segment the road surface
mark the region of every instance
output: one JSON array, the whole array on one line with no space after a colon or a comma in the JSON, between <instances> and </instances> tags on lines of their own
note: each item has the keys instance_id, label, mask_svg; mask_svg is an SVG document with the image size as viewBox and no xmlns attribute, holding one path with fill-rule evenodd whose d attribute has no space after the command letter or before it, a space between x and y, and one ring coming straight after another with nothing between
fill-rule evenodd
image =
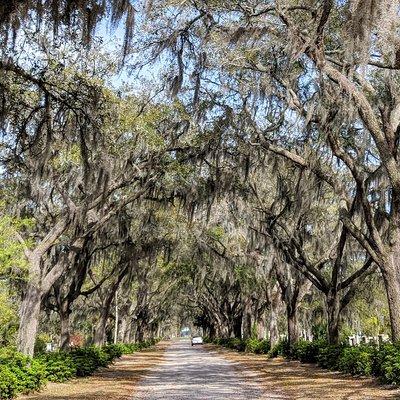
<instances>
[{"instance_id":1,"label":"road surface","mask_svg":"<svg viewBox=\"0 0 400 400\"><path fill-rule=\"evenodd\" d=\"M265 394L252 373L235 368L235 363L227 360L213 351L209 351L200 346L190 346L190 341L182 341L173 342L166 352L164 361L152 369L147 376L138 383L133 400L209 400L213 399L218 400L222 399L237 400L265 400L270 399L280 400L288 399L277 394Z\"/></svg>"}]
</instances>

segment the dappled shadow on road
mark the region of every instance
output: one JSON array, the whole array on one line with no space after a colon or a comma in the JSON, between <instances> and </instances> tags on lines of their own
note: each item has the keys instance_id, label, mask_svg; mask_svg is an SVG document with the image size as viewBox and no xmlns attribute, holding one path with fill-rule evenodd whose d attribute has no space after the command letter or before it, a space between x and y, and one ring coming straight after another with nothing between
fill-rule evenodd
<instances>
[{"instance_id":1,"label":"dappled shadow on road","mask_svg":"<svg viewBox=\"0 0 400 400\"><path fill-rule=\"evenodd\" d=\"M302 364L296 361L288 361L280 358L272 360L268 359L264 356L249 354L238 353L212 346L207 346L210 351L214 351L228 359L240 363L241 367L251 371L255 374L255 379L260 382L266 390L280 388L283 394L294 400L318 400L322 399L349 400L389 400L400 399L400 390L392 387L379 385L377 381L371 379L351 377L341 373L324 370L314 365L308 364Z\"/></svg>"},{"instance_id":2,"label":"dappled shadow on road","mask_svg":"<svg viewBox=\"0 0 400 400\"><path fill-rule=\"evenodd\" d=\"M21 400L98 400L102 399L113 400L127 400L132 398L136 383L156 365L162 362L164 351L167 346L165 342L155 348L147 349L129 356L125 356L114 364L108 368L102 369L93 376L88 378L76 379L69 382L58 384L49 384L42 392L20 397Z\"/></svg>"},{"instance_id":3,"label":"dappled shadow on road","mask_svg":"<svg viewBox=\"0 0 400 400\"><path fill-rule=\"evenodd\" d=\"M219 356L206 351L200 347L191 348L188 342L181 342L173 345L167 352L164 362L153 370L144 380L140 382L134 399L153 400L180 400L186 399L197 400L218 399L243 400L252 399L256 400L267 399L285 399L277 394L266 397L255 380L248 374L239 373L230 362Z\"/></svg>"}]
</instances>

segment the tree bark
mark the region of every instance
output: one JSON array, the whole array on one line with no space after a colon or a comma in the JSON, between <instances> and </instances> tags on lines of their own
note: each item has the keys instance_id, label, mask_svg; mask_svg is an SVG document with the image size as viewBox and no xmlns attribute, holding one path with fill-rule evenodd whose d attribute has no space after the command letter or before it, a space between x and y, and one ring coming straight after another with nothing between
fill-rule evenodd
<instances>
[{"instance_id":1,"label":"tree bark","mask_svg":"<svg viewBox=\"0 0 400 400\"><path fill-rule=\"evenodd\" d=\"M145 333L146 329L145 319L143 319L141 318L138 322L136 332L136 339L134 339L138 342L140 342L144 341L145 337Z\"/></svg>"},{"instance_id":2,"label":"tree bark","mask_svg":"<svg viewBox=\"0 0 400 400\"><path fill-rule=\"evenodd\" d=\"M233 336L237 338L241 338L242 334L242 323L243 317L241 312L240 315L235 318L233 322Z\"/></svg>"},{"instance_id":3,"label":"tree bark","mask_svg":"<svg viewBox=\"0 0 400 400\"><path fill-rule=\"evenodd\" d=\"M280 340L279 334L278 323L278 318L282 308L280 288L277 282L268 294L270 309L268 324L269 324L268 331L269 329L269 336L271 347L275 346Z\"/></svg>"},{"instance_id":4,"label":"tree bark","mask_svg":"<svg viewBox=\"0 0 400 400\"><path fill-rule=\"evenodd\" d=\"M122 319L120 329L120 336L122 340L123 343L128 343L130 342L131 322L131 318L128 316L124 316Z\"/></svg>"},{"instance_id":5,"label":"tree bark","mask_svg":"<svg viewBox=\"0 0 400 400\"><path fill-rule=\"evenodd\" d=\"M382 270L383 277L386 289L389 309L389 313L391 322L391 333L393 342L400 342L400 266L399 268L400 260L400 254L395 254L398 252L393 252L389 258L386 264Z\"/></svg>"},{"instance_id":6,"label":"tree bark","mask_svg":"<svg viewBox=\"0 0 400 400\"><path fill-rule=\"evenodd\" d=\"M297 303L295 307L293 307L287 306L287 315L288 337L288 341L289 345L291 345L299 341L300 336L298 322L298 312Z\"/></svg>"},{"instance_id":7,"label":"tree bark","mask_svg":"<svg viewBox=\"0 0 400 400\"><path fill-rule=\"evenodd\" d=\"M245 305L244 314L243 312L242 333L243 339L247 339L251 338L252 334L252 320L251 309L249 301L247 301Z\"/></svg>"},{"instance_id":8,"label":"tree bark","mask_svg":"<svg viewBox=\"0 0 400 400\"><path fill-rule=\"evenodd\" d=\"M18 350L24 354L29 356L33 356L39 321L42 297L42 293L38 287L32 283L29 283L26 290L25 295L22 302L20 314L20 324L18 333L17 344Z\"/></svg>"},{"instance_id":9,"label":"tree bark","mask_svg":"<svg viewBox=\"0 0 400 400\"><path fill-rule=\"evenodd\" d=\"M71 312L70 312L69 308L63 307L59 309L60 323L61 328L60 337L60 349L65 351L69 349L70 345L70 316Z\"/></svg>"},{"instance_id":10,"label":"tree bark","mask_svg":"<svg viewBox=\"0 0 400 400\"><path fill-rule=\"evenodd\" d=\"M327 314L327 321L328 327L327 325L328 342L331 344L338 344L339 340L339 333L340 311L340 302L338 294L335 290L330 290L326 298Z\"/></svg>"},{"instance_id":11,"label":"tree bark","mask_svg":"<svg viewBox=\"0 0 400 400\"><path fill-rule=\"evenodd\" d=\"M266 335L266 322L265 317L266 316L262 315L257 319L257 337L260 339L265 339Z\"/></svg>"},{"instance_id":12,"label":"tree bark","mask_svg":"<svg viewBox=\"0 0 400 400\"><path fill-rule=\"evenodd\" d=\"M279 340L278 319L278 313L276 309L272 308L271 309L269 321L269 336L270 340L271 348L278 344Z\"/></svg>"},{"instance_id":13,"label":"tree bark","mask_svg":"<svg viewBox=\"0 0 400 400\"><path fill-rule=\"evenodd\" d=\"M104 307L101 313L99 322L98 323L96 327L94 338L94 344L98 346L103 346L106 340L106 327L110 309L109 307Z\"/></svg>"}]
</instances>

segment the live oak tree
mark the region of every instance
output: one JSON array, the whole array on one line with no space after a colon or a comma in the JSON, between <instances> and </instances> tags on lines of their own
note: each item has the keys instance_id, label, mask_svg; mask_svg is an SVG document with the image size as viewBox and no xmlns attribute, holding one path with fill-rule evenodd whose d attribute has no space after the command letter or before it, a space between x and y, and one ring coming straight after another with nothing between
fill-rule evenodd
<instances>
[{"instance_id":1,"label":"live oak tree","mask_svg":"<svg viewBox=\"0 0 400 400\"><path fill-rule=\"evenodd\" d=\"M365 2L354 0L335 2L331 0L211 1L43 1L13 0L0 5L0 32L5 40L0 50L1 193L2 197L0 225L7 235L0 235L0 268L2 288L16 299L21 296L18 348L31 355L43 308L52 318L57 312L62 347L68 348L70 333L79 326L98 344L104 343L112 330L117 339L126 341L154 336L164 328L171 332L192 318L212 336L264 337L267 329L272 344L276 343L282 330L282 307L286 307L286 331L291 343L299 339L301 331L327 318L329 341L338 342L341 321L354 328L367 312L346 307L366 296L365 290L371 285L371 308L383 301L378 293L383 283L387 294L393 340L400 339L400 284L398 260L400 256L399 99L398 1ZM115 27L121 22L126 27L121 49L107 54L94 28L108 21ZM14 310L7 306L0 315L15 327ZM122 84L116 74L127 66L125 79L132 85ZM311 324L304 321L304 315L312 316ZM147 75L159 77L150 82ZM140 14L135 26L134 13Z\"/></svg>"},{"instance_id":2,"label":"live oak tree","mask_svg":"<svg viewBox=\"0 0 400 400\"><path fill-rule=\"evenodd\" d=\"M51 67L44 61L42 69L34 75L21 68L8 65L3 73L4 92L7 108L4 113L4 124L7 128L4 142L4 159L11 177L18 177L19 197L15 213L35 219L33 226L15 233L24 248L29 267L28 282L20 312L19 349L25 353L32 354L41 301L84 245L86 239L95 233L113 216L130 203L149 191L157 177L162 176L164 162L161 155L165 150L164 138L170 126L162 121L163 114L159 111L152 116L146 113L143 118L144 107L131 101L128 113L125 107L129 100L124 103L102 85L100 61L94 78L83 65L80 72L71 72L71 68L79 68L75 63L66 68L58 66Z\"/></svg>"},{"instance_id":3,"label":"live oak tree","mask_svg":"<svg viewBox=\"0 0 400 400\"><path fill-rule=\"evenodd\" d=\"M283 1L259 2L245 1L238 4L224 1L206 2L190 2L179 8L172 1L170 16L156 22L147 23L149 43L158 51L169 51L174 64L170 87L175 94L181 89L192 90L194 104L202 117L213 117L218 110L230 109L238 112L245 108L255 115L259 134L249 139L260 144L267 150L290 160L300 169L309 169L320 179L330 184L343 201L343 210L341 220L345 227L344 236L350 235L355 238L381 270L385 282L392 323L392 338L397 341L400 337L400 304L398 268L399 229L398 170L398 130L399 123L397 93L399 41L398 34L398 2L385 1L365 3L358 1L302 1ZM328 153L350 172L352 181L346 188L337 181L337 175L342 174L335 161L326 163ZM190 71L192 79L184 79L184 71ZM362 225L354 215L362 211ZM205 109L215 109L214 114L206 114ZM366 140L357 140L359 132ZM325 146L326 151L321 153L321 146Z\"/></svg>"}]
</instances>

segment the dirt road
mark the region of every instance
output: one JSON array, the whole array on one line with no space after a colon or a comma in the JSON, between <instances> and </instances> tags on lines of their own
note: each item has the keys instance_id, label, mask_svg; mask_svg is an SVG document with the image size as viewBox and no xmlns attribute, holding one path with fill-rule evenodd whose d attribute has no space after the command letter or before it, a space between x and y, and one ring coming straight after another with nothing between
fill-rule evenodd
<instances>
[{"instance_id":1,"label":"dirt road","mask_svg":"<svg viewBox=\"0 0 400 400\"><path fill-rule=\"evenodd\" d=\"M234 363L224 358L214 351L207 351L204 347L198 346L191 347L189 341L179 341L172 344L166 351L164 361L150 372L143 380L139 382L133 400L140 400L221 400L225 399L236 400L258 400L277 399L282 400L288 398L275 393L266 394L261 388L257 378L251 372L241 371L236 368Z\"/></svg>"}]
</instances>

